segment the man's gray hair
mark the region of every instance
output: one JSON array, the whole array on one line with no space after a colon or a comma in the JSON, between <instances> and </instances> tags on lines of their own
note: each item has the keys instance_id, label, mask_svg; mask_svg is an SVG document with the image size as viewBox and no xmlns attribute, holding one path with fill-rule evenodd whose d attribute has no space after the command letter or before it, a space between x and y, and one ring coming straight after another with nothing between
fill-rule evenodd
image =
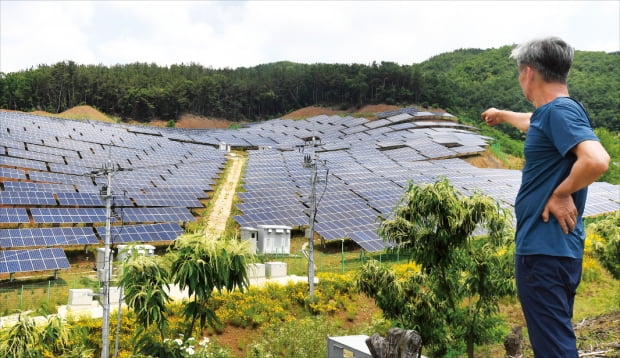
<instances>
[{"instance_id":1,"label":"man's gray hair","mask_svg":"<svg viewBox=\"0 0 620 358\"><path fill-rule=\"evenodd\" d=\"M513 49L510 57L516 60L520 67L526 65L536 69L542 76L544 81L549 82L560 82L565 84L574 56L574 49L564 41L557 37L549 37L540 39L534 39L519 45Z\"/></svg>"}]
</instances>

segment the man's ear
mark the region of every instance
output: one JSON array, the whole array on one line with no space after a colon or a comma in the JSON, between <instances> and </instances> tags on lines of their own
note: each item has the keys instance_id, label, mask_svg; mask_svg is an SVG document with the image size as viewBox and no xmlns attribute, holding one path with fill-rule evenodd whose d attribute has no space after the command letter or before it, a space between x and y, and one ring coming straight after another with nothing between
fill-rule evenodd
<instances>
[{"instance_id":1,"label":"man's ear","mask_svg":"<svg viewBox=\"0 0 620 358\"><path fill-rule=\"evenodd\" d=\"M531 81L534 80L538 73L534 68L528 65L526 65L525 70L525 75L527 79Z\"/></svg>"}]
</instances>

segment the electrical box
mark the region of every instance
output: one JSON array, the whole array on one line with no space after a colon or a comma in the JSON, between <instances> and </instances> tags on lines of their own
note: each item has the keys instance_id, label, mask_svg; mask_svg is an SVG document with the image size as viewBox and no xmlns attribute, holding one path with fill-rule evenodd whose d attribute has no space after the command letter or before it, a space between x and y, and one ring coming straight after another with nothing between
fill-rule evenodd
<instances>
[{"instance_id":1,"label":"electrical box","mask_svg":"<svg viewBox=\"0 0 620 358\"><path fill-rule=\"evenodd\" d=\"M258 234L257 239L257 253L264 254L290 254L290 248L291 228L290 226L276 225L258 225L257 230Z\"/></svg>"},{"instance_id":2,"label":"electrical box","mask_svg":"<svg viewBox=\"0 0 620 358\"><path fill-rule=\"evenodd\" d=\"M249 241L250 245L250 250L253 254L257 254L257 250L258 230L257 229L249 227L241 227L240 230L240 236L241 240Z\"/></svg>"},{"instance_id":3,"label":"electrical box","mask_svg":"<svg viewBox=\"0 0 620 358\"><path fill-rule=\"evenodd\" d=\"M154 256L155 251L155 247L151 245L142 244L140 245L118 245L117 248L118 252L117 256L117 260L121 262L126 260L127 258L132 256L135 251L139 255L150 256Z\"/></svg>"},{"instance_id":4,"label":"electrical box","mask_svg":"<svg viewBox=\"0 0 620 358\"><path fill-rule=\"evenodd\" d=\"M224 142L220 142L219 145L219 149L223 151L230 152L231 152L231 145L228 143Z\"/></svg>"},{"instance_id":5,"label":"electrical box","mask_svg":"<svg viewBox=\"0 0 620 358\"><path fill-rule=\"evenodd\" d=\"M122 287L109 286L108 297L108 303L112 306L118 306L121 302L122 304L123 297L121 296L123 292L122 291ZM103 297L103 287L99 289L99 302L103 305L101 301Z\"/></svg>"},{"instance_id":6,"label":"electrical box","mask_svg":"<svg viewBox=\"0 0 620 358\"><path fill-rule=\"evenodd\" d=\"M361 358L371 358L370 350L369 349L365 342L368 336L364 335L354 335L350 336L327 337L327 354L328 358L342 358L346 357Z\"/></svg>"},{"instance_id":7,"label":"electrical box","mask_svg":"<svg viewBox=\"0 0 620 358\"><path fill-rule=\"evenodd\" d=\"M96 262L97 276L100 282L105 280L105 270L104 272L105 266L105 248L97 248L96 253ZM110 254L109 261L110 279L112 276L112 267L113 255L114 255L112 250L110 250L109 253Z\"/></svg>"}]
</instances>

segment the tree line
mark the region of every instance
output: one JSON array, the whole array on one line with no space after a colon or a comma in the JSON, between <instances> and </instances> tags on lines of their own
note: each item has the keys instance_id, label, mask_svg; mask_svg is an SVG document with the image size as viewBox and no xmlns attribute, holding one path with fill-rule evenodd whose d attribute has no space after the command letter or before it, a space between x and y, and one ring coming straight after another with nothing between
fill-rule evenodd
<instances>
[{"instance_id":1,"label":"tree line","mask_svg":"<svg viewBox=\"0 0 620 358\"><path fill-rule=\"evenodd\" d=\"M136 63L111 66L78 64L70 60L50 65L44 64L23 71L0 74L0 108L25 111L40 110L58 113L78 105L86 104L125 120L147 121L151 119L176 120L181 114L188 113L237 121L254 121L276 118L296 109L313 105L328 106L343 109L359 108L365 105L382 103L405 106L411 105L440 107L456 115L478 118L480 112L490 106L512 109L518 111L531 111L533 107L523 98L517 79L517 65L508 57L513 46L504 46L497 49L462 49L439 55L419 64L401 65L391 62L364 64L302 64L284 61L249 67L215 69L194 63L166 66L144 63ZM604 127L615 132L620 129L620 53L589 52L577 51L573 68L569 77L569 88L573 96L583 102L588 109L596 127Z\"/></svg>"}]
</instances>

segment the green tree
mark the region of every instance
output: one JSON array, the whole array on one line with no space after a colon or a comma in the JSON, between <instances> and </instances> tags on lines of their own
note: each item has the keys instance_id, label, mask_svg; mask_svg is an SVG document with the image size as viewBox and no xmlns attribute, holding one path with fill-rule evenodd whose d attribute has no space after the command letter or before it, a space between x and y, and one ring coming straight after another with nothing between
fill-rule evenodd
<instances>
[{"instance_id":1,"label":"green tree","mask_svg":"<svg viewBox=\"0 0 620 358\"><path fill-rule=\"evenodd\" d=\"M187 289L191 301L184 308L184 315L190 323L184 336L191 337L197 320L201 329L205 328L207 322L211 325L219 323L213 310L208 306L208 302L215 289L219 291L239 289L242 293L249 283L247 268L251 254L248 242L234 239L213 238L202 233L196 234L187 234L178 238L175 243L175 251L171 266L172 280L182 290Z\"/></svg>"},{"instance_id":2,"label":"green tree","mask_svg":"<svg viewBox=\"0 0 620 358\"><path fill-rule=\"evenodd\" d=\"M414 273L406 280L399 279L393 271L382 265L371 261L360 270L357 280L359 289L374 299L386 316L406 328L418 330L425 344L438 356L445 355L449 349L462 348L461 342L465 342L468 357L473 357L474 346L494 339L501 321L497 316L500 299L514 293L512 253L511 244L512 231L508 212L490 197L476 193L468 197L456 191L445 178L433 184L421 186L411 183L390 218L381 218L379 233L386 240L396 243L398 247L410 249L411 259L421 266L420 273ZM483 230L487 233L481 236L474 236Z\"/></svg>"},{"instance_id":3,"label":"green tree","mask_svg":"<svg viewBox=\"0 0 620 358\"><path fill-rule=\"evenodd\" d=\"M166 338L168 323L167 316L168 312L167 303L171 300L166 291L168 287L169 273L162 264L160 258L153 256L138 255L136 252L123 262L122 274L118 284L123 287L125 304L133 310L137 327L133 337L140 343L148 343L150 337L143 337L151 326L155 327L159 333L161 342ZM139 344L134 347L139 350L145 344Z\"/></svg>"},{"instance_id":4,"label":"green tree","mask_svg":"<svg viewBox=\"0 0 620 358\"><path fill-rule=\"evenodd\" d=\"M134 335L136 352L157 357L182 357L182 352L167 338L174 334L169 328L168 315L170 314L167 304L170 300L166 292L169 282L176 284L182 290L187 290L190 300L183 308L183 313L188 324L184 335L185 339L191 339L198 321L201 333L207 324L214 325L219 323L213 309L208 306L209 300L215 289L219 291L225 289L231 291L237 289L242 291L249 286L247 267L251 255L248 242L234 239L212 238L202 233L183 235L176 240L174 249L161 259L139 255L134 255L123 263L123 272L119 282L124 290L124 300L134 312L138 326ZM152 336L153 329L159 333L159 339L155 340Z\"/></svg>"},{"instance_id":5,"label":"green tree","mask_svg":"<svg viewBox=\"0 0 620 358\"><path fill-rule=\"evenodd\" d=\"M611 162L608 171L603 174L597 181L607 182L613 184L620 184L620 132L612 132L604 128L596 128L595 132L601 143L609 154L611 158Z\"/></svg>"},{"instance_id":6,"label":"green tree","mask_svg":"<svg viewBox=\"0 0 620 358\"><path fill-rule=\"evenodd\" d=\"M205 116L222 117L235 121L265 120L297 108L313 105L336 106L345 109L376 103L399 105L413 105L436 104L455 115L479 118L480 112L491 106L519 111L531 111L532 107L522 94L517 79L517 67L509 57L512 46L504 46L497 49L461 49L438 55L420 64L404 65L383 61L379 64L301 64L284 61L251 67L212 69L194 63L161 67L154 64L134 63L106 67L102 65L82 65L67 61L12 73L0 74L0 108L29 111L37 108L57 113L79 104L91 105L108 114L139 120L161 119L170 120L186 112ZM594 126L616 131L620 130L620 118L616 114L620 109L620 86L615 85L620 79L620 53L610 53L577 51L569 79L571 95L583 102L590 113ZM514 137L519 137L519 132L506 125L501 129Z\"/></svg>"},{"instance_id":7,"label":"green tree","mask_svg":"<svg viewBox=\"0 0 620 358\"><path fill-rule=\"evenodd\" d=\"M602 219L588 225L587 228L588 232L594 233L600 237L602 241L594 241L594 252L595 256L601 263L612 275L616 279L620 279L620 210L617 210Z\"/></svg>"}]
</instances>

